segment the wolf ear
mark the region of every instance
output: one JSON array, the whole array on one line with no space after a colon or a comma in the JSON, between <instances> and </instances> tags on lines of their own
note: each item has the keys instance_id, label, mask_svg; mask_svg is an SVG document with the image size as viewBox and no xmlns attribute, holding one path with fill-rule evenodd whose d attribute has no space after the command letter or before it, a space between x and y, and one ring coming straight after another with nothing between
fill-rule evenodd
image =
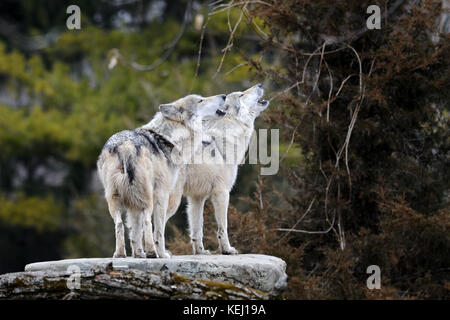
<instances>
[{"instance_id":1,"label":"wolf ear","mask_svg":"<svg viewBox=\"0 0 450 320\"><path fill-rule=\"evenodd\" d=\"M179 120L178 112L176 108L173 104L163 104L159 106L159 109L163 116L170 119L175 120Z\"/></svg>"},{"instance_id":2,"label":"wolf ear","mask_svg":"<svg viewBox=\"0 0 450 320\"><path fill-rule=\"evenodd\" d=\"M233 95L228 103L228 108L232 106L238 113L241 108L241 104L240 97L237 95L234 96Z\"/></svg>"}]
</instances>

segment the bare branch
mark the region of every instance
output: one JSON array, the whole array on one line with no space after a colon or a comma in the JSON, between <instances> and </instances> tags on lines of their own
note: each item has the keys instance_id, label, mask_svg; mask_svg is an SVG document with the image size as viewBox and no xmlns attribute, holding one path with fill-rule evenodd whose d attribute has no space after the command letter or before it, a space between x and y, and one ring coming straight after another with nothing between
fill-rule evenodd
<instances>
[{"instance_id":1,"label":"bare branch","mask_svg":"<svg viewBox=\"0 0 450 320\"><path fill-rule=\"evenodd\" d=\"M330 107L331 101L331 96L333 88L333 79L331 70L326 61L325 59L324 61L326 66L329 73L330 82L330 86L327 103L327 112L326 121L329 122Z\"/></svg>"},{"instance_id":2,"label":"bare branch","mask_svg":"<svg viewBox=\"0 0 450 320\"><path fill-rule=\"evenodd\" d=\"M299 82L297 82L280 92L270 98L269 101L270 102L275 99L279 96L285 93L298 85L303 83L303 81Z\"/></svg>"},{"instance_id":3,"label":"bare branch","mask_svg":"<svg viewBox=\"0 0 450 320\"><path fill-rule=\"evenodd\" d=\"M198 52L196 68L194 76L194 81L191 88L190 92L192 92L194 86L197 79L200 65L201 57L202 50L205 32L210 19L210 15L208 15L207 19L202 28L201 34L199 47Z\"/></svg>"},{"instance_id":4,"label":"bare branch","mask_svg":"<svg viewBox=\"0 0 450 320\"><path fill-rule=\"evenodd\" d=\"M246 62L242 63L241 63L232 68L232 69L225 74L225 76L226 76L230 74L237 69L243 66L245 66L249 64Z\"/></svg>"},{"instance_id":5,"label":"bare branch","mask_svg":"<svg viewBox=\"0 0 450 320\"><path fill-rule=\"evenodd\" d=\"M322 47L318 71L317 77L316 75L316 80L314 84L313 88L310 95L308 97L306 103L307 106L311 97L314 93L317 87L318 82L320 77L322 65L326 43L325 41L321 47ZM303 75L304 77L304 74ZM303 79L302 80L303 82ZM321 114L320 115L321 117Z\"/></svg>"},{"instance_id":6,"label":"bare branch","mask_svg":"<svg viewBox=\"0 0 450 320\"><path fill-rule=\"evenodd\" d=\"M221 4L216 6L212 11L210 14L213 15L229 10L230 7L234 7L242 5L251 4L261 4L270 7L273 5L271 4L263 1L255 0L245 0L247 1L242 1L234 3ZM222 1L216 1L216 3L220 2ZM217 10L216 11L217 8L221 8Z\"/></svg>"},{"instance_id":7,"label":"bare branch","mask_svg":"<svg viewBox=\"0 0 450 320\"><path fill-rule=\"evenodd\" d=\"M334 214L332 223L328 229L321 231L313 231L298 229L290 229L282 228L276 229L276 231L285 232L303 233L308 234L325 234L332 230L334 226L335 220L335 215Z\"/></svg>"},{"instance_id":8,"label":"bare branch","mask_svg":"<svg viewBox=\"0 0 450 320\"><path fill-rule=\"evenodd\" d=\"M173 52L176 46L184 33L187 23L192 6L192 0L187 3L183 21L177 34L173 40L163 47L166 49L166 50L162 56L156 60L153 64L149 65L143 65L138 63L134 61L130 61L120 54L119 49L113 49L110 51L111 59L116 59L130 66L134 69L140 71L151 71L157 68L165 62L170 56ZM114 66L115 64L111 65Z\"/></svg>"},{"instance_id":9,"label":"bare branch","mask_svg":"<svg viewBox=\"0 0 450 320\"><path fill-rule=\"evenodd\" d=\"M310 211L315 201L315 198L313 198L309 205L307 209L297 222L289 229L287 229L291 231L290 232L292 232L296 229L294 229L306 216ZM289 234L290 233L288 232L280 238L277 242L277 243L279 242ZM281 229L278 229L278 231L281 231Z\"/></svg>"},{"instance_id":10,"label":"bare branch","mask_svg":"<svg viewBox=\"0 0 450 320\"><path fill-rule=\"evenodd\" d=\"M231 48L233 44L233 41L234 35L238 27L242 20L244 13L244 11L249 1L245 1L244 4L243 8L241 10L240 15L230 34L226 47L222 49L223 53L221 60L215 74L214 74L213 78L217 76L221 70L225 58L227 53ZM230 8L231 7L227 8L230 9Z\"/></svg>"}]
</instances>

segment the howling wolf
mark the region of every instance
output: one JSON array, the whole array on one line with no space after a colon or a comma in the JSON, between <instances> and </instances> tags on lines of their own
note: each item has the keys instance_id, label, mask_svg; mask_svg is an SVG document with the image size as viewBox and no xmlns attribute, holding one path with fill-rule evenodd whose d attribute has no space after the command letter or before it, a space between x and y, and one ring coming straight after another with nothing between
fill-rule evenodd
<instances>
[{"instance_id":1,"label":"howling wolf","mask_svg":"<svg viewBox=\"0 0 450 320\"><path fill-rule=\"evenodd\" d=\"M235 182L239 164L243 162L254 128L254 122L261 112L268 107L269 102L262 99L265 92L260 83L242 92L234 92L227 95L224 108L227 114L222 120L204 120L205 135L209 140L203 142L203 147L197 152L202 152L202 164L189 164L180 171L177 183L170 197L167 219L171 217L177 211L182 195L186 196L188 201L188 218L193 254L210 254L203 246L203 209L205 200L209 198L214 206L215 216L218 227L217 234L219 249L222 254L237 254L237 250L230 245L227 230L227 213L229 201L229 194Z\"/></svg>"},{"instance_id":2,"label":"howling wolf","mask_svg":"<svg viewBox=\"0 0 450 320\"><path fill-rule=\"evenodd\" d=\"M215 119L222 117L226 114L221 108L224 104L225 95L220 95L209 97L202 97L198 95L189 95L171 103L160 105L159 111L148 124L133 130L125 130L111 136L104 146L99 157L97 164L100 179L104 187L109 210L115 224L116 248L113 257L126 257L123 223L120 210L127 210L127 221L130 228L130 241L133 257L143 258L156 256L166 258L170 255L165 251L164 234L164 228L169 195L177 179L179 169L185 162L189 161L189 157L201 144L201 139L192 139L197 135L202 134L202 120L209 117ZM153 239L152 222L152 213L154 213L155 239Z\"/></svg>"}]
</instances>

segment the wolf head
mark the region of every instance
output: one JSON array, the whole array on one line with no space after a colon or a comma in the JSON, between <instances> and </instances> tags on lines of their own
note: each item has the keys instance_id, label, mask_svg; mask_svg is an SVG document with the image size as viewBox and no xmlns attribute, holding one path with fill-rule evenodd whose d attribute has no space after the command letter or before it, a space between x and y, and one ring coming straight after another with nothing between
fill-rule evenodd
<instances>
[{"instance_id":1,"label":"wolf head","mask_svg":"<svg viewBox=\"0 0 450 320\"><path fill-rule=\"evenodd\" d=\"M201 124L202 119L207 118L218 119L223 117L226 113L222 108L224 104L226 96L224 95L219 95L207 97L203 97L199 95L191 94L175 101L171 103L160 105L159 110L160 108L161 113L165 118L183 123L188 127L195 130L198 129L198 125Z\"/></svg>"},{"instance_id":2,"label":"wolf head","mask_svg":"<svg viewBox=\"0 0 450 320\"><path fill-rule=\"evenodd\" d=\"M202 123L202 119L218 119L224 117L226 113L223 109L226 95L219 95L208 97L192 94L179 99L171 103L160 105L160 111L152 120L149 124L143 127L148 127L164 137L175 146L172 151L171 158L172 162L178 164L189 163L192 156L201 144L202 138L204 131Z\"/></svg>"},{"instance_id":3,"label":"wolf head","mask_svg":"<svg viewBox=\"0 0 450 320\"><path fill-rule=\"evenodd\" d=\"M258 115L268 107L269 103L268 101L262 99L264 94L264 90L261 84L257 84L243 92L233 92L227 95L225 102L224 109L229 116L234 117L243 122L251 126Z\"/></svg>"}]
</instances>

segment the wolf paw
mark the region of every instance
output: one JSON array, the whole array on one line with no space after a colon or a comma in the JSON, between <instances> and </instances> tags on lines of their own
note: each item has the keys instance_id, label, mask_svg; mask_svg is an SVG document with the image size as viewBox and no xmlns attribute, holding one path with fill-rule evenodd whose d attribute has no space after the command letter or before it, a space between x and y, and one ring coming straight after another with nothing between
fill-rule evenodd
<instances>
[{"instance_id":1,"label":"wolf paw","mask_svg":"<svg viewBox=\"0 0 450 320\"><path fill-rule=\"evenodd\" d=\"M133 253L132 257L135 258L146 258L146 254L142 251L137 251L139 252Z\"/></svg>"},{"instance_id":2,"label":"wolf paw","mask_svg":"<svg viewBox=\"0 0 450 320\"><path fill-rule=\"evenodd\" d=\"M114 258L126 258L126 254L122 252L114 252L113 257Z\"/></svg>"},{"instance_id":3,"label":"wolf paw","mask_svg":"<svg viewBox=\"0 0 450 320\"><path fill-rule=\"evenodd\" d=\"M171 256L168 252L164 252L163 254L159 255L160 258L164 258L168 259L172 257Z\"/></svg>"},{"instance_id":4,"label":"wolf paw","mask_svg":"<svg viewBox=\"0 0 450 320\"><path fill-rule=\"evenodd\" d=\"M211 254L209 250L201 249L199 250L197 250L193 253L196 255L209 255Z\"/></svg>"},{"instance_id":5,"label":"wolf paw","mask_svg":"<svg viewBox=\"0 0 450 320\"><path fill-rule=\"evenodd\" d=\"M170 251L166 250L165 250L161 253L156 254L158 255L158 258L167 258L165 259L171 258L172 255Z\"/></svg>"},{"instance_id":6,"label":"wolf paw","mask_svg":"<svg viewBox=\"0 0 450 320\"><path fill-rule=\"evenodd\" d=\"M223 249L222 252L223 255L237 255L238 253L238 251L233 247L231 247L227 249Z\"/></svg>"},{"instance_id":7,"label":"wolf paw","mask_svg":"<svg viewBox=\"0 0 450 320\"><path fill-rule=\"evenodd\" d=\"M146 252L146 258L157 258L157 256L156 252Z\"/></svg>"}]
</instances>

